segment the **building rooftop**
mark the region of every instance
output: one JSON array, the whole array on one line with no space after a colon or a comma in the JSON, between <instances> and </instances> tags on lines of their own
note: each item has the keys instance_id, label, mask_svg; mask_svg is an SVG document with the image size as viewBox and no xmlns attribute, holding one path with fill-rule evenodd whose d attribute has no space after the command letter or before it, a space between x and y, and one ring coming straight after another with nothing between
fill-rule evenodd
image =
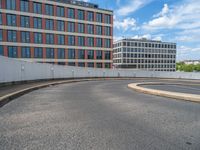
<instances>
[{"instance_id":1,"label":"building rooftop","mask_svg":"<svg viewBox=\"0 0 200 150\"><path fill-rule=\"evenodd\" d=\"M91 8L104 10L112 12L114 11L110 10L99 8L100 7L96 4L82 1L76 0L49 0L52 1L58 2L62 3L75 5L85 7Z\"/></svg>"},{"instance_id":2,"label":"building rooftop","mask_svg":"<svg viewBox=\"0 0 200 150\"><path fill-rule=\"evenodd\" d=\"M165 42L157 40L153 40L145 38L138 39L130 38L123 38L123 39L113 42L115 43L125 41L134 41L147 42L151 42L164 43L168 43L175 44L177 43L169 42Z\"/></svg>"}]
</instances>

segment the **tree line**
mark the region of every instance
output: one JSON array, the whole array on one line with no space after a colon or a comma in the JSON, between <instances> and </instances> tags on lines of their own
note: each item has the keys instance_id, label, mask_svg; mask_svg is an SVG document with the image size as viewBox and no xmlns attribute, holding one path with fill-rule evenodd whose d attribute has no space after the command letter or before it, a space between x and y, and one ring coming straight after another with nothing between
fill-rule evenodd
<instances>
[{"instance_id":1,"label":"tree line","mask_svg":"<svg viewBox=\"0 0 200 150\"><path fill-rule=\"evenodd\" d=\"M192 72L200 72L200 64L185 64L184 62L180 62L176 64L176 69L177 71Z\"/></svg>"}]
</instances>

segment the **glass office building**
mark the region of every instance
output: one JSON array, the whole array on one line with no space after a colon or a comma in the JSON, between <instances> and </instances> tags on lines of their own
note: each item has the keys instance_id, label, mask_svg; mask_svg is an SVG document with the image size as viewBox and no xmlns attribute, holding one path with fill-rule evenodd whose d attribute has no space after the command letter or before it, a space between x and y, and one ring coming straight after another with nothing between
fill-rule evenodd
<instances>
[{"instance_id":1,"label":"glass office building","mask_svg":"<svg viewBox=\"0 0 200 150\"><path fill-rule=\"evenodd\" d=\"M117 68L123 68L138 69L142 70L159 71L176 71L176 43L171 43L158 41L143 39L124 39L114 42L113 59L113 65Z\"/></svg>"}]
</instances>

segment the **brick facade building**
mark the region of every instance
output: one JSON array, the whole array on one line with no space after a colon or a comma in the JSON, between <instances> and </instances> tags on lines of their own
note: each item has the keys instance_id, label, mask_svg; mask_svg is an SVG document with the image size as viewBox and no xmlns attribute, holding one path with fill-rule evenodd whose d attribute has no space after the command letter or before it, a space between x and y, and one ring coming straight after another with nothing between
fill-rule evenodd
<instances>
[{"instance_id":1,"label":"brick facade building","mask_svg":"<svg viewBox=\"0 0 200 150\"><path fill-rule=\"evenodd\" d=\"M113 12L109 10L101 9L97 5L89 3L71 0L0 0L0 55L36 62L45 63L53 63L63 65L79 66L83 67L112 68L113 27Z\"/></svg>"}]
</instances>

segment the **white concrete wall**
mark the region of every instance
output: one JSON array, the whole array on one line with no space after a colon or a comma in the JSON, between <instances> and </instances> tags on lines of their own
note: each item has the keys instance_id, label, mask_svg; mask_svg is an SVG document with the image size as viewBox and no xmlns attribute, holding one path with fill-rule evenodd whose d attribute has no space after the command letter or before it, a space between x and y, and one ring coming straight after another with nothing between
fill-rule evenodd
<instances>
[{"instance_id":1,"label":"white concrete wall","mask_svg":"<svg viewBox=\"0 0 200 150\"><path fill-rule=\"evenodd\" d=\"M83 68L66 66L62 66L47 64L32 63L4 57L0 56L0 83L2 83L16 81L34 80L41 79L71 78L84 77L149 77L168 78L172 78L193 79L200 79L200 73L193 73L173 72L161 72L143 71L137 70L115 69L105 69Z\"/></svg>"}]
</instances>

